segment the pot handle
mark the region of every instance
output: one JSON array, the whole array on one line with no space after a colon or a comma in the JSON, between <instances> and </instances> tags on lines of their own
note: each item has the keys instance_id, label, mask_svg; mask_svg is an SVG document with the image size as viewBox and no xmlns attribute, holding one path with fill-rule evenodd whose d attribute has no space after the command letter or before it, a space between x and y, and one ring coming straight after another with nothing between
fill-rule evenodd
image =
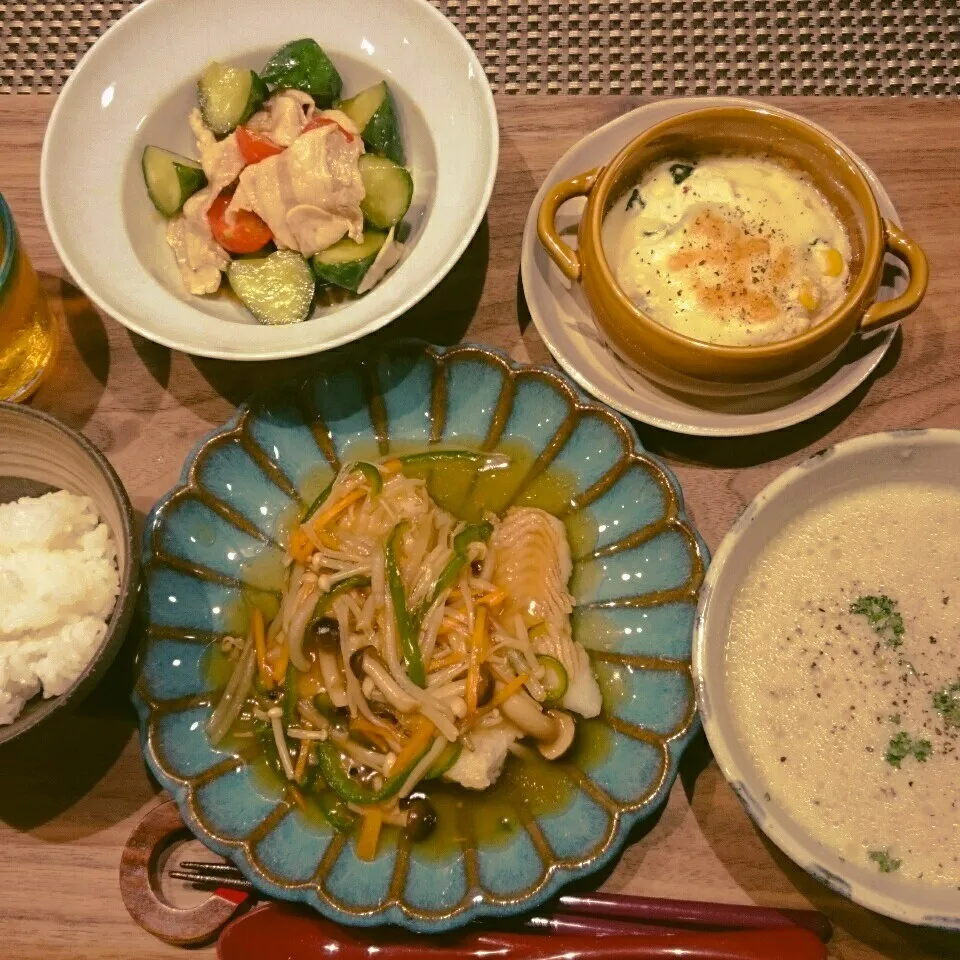
<instances>
[{"instance_id":1,"label":"pot handle","mask_svg":"<svg viewBox=\"0 0 960 960\"><path fill-rule=\"evenodd\" d=\"M581 276L582 266L579 254L561 239L555 223L557 211L562 204L574 197L588 195L603 168L598 167L561 182L552 187L542 202L538 215L537 226L538 237L550 257L571 282L578 282Z\"/></svg>"},{"instance_id":2,"label":"pot handle","mask_svg":"<svg viewBox=\"0 0 960 960\"><path fill-rule=\"evenodd\" d=\"M893 299L874 303L865 313L860 324L860 332L869 332L906 316L916 309L923 298L928 284L929 270L926 256L920 246L896 225L884 218L885 250L893 253L905 263L909 271L909 282L903 293Z\"/></svg>"}]
</instances>

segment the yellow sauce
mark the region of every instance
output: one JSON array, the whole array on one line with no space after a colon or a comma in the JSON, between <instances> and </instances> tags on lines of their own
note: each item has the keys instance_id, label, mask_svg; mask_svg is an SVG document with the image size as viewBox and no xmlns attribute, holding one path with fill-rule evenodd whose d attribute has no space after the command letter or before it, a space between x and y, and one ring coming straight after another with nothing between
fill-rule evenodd
<instances>
[{"instance_id":1,"label":"yellow sauce","mask_svg":"<svg viewBox=\"0 0 960 960\"><path fill-rule=\"evenodd\" d=\"M664 161L650 170L637 186L619 198L605 217L603 228L603 249L619 286L641 309L659 323L695 339L718 344L745 345L784 340L804 332L825 318L845 297L852 249L843 226L826 198L803 173L766 158L742 155L704 157L695 163Z\"/></svg>"}]
</instances>

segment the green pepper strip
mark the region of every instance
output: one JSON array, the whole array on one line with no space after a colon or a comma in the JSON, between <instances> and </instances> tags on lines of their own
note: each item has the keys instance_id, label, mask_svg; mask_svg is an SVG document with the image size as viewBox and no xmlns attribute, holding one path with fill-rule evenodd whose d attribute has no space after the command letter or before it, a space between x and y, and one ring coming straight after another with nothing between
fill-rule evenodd
<instances>
[{"instance_id":1,"label":"green pepper strip","mask_svg":"<svg viewBox=\"0 0 960 960\"><path fill-rule=\"evenodd\" d=\"M341 581L332 587L332 589L317 599L312 617L308 624L308 628L327 613L334 599L338 596L355 588L364 588L370 586L371 580L369 576L356 574Z\"/></svg>"},{"instance_id":2,"label":"green pepper strip","mask_svg":"<svg viewBox=\"0 0 960 960\"><path fill-rule=\"evenodd\" d=\"M424 779L436 779L440 777L452 767L459 758L462 751L462 742L458 740L452 743L448 743L435 761L428 769Z\"/></svg>"},{"instance_id":3,"label":"green pepper strip","mask_svg":"<svg viewBox=\"0 0 960 960\"><path fill-rule=\"evenodd\" d=\"M419 622L445 589L451 588L468 562L467 550L470 544L479 541L486 542L492 534L492 525L488 522L484 521L479 523L469 524L454 537L453 544L454 554L440 573L435 587L431 595L423 603L418 612L417 619Z\"/></svg>"},{"instance_id":4,"label":"green pepper strip","mask_svg":"<svg viewBox=\"0 0 960 960\"><path fill-rule=\"evenodd\" d=\"M308 767L308 771L303 788L316 803L321 813L336 830L342 833L349 833L355 825L356 821L355 817L338 794L330 788L322 776L318 767Z\"/></svg>"},{"instance_id":5,"label":"green pepper strip","mask_svg":"<svg viewBox=\"0 0 960 960\"><path fill-rule=\"evenodd\" d=\"M379 495L382 490L383 484L381 475L379 469L374 465L370 463L362 461L358 461L354 465L353 469L362 473L369 483L371 487L370 498L372 499Z\"/></svg>"},{"instance_id":6,"label":"green pepper strip","mask_svg":"<svg viewBox=\"0 0 960 960\"><path fill-rule=\"evenodd\" d=\"M383 483L379 469L373 464L363 461L359 461L354 464L349 472L358 471L362 473L371 486L370 498L375 498L382 490ZM309 506L300 523L306 522L314 515L328 498L332 490L335 477L320 493Z\"/></svg>"},{"instance_id":7,"label":"green pepper strip","mask_svg":"<svg viewBox=\"0 0 960 960\"><path fill-rule=\"evenodd\" d=\"M431 466L455 460L472 463L478 463L493 458L488 454L465 450L437 450L404 455L397 458L404 465L417 466L424 465Z\"/></svg>"},{"instance_id":8,"label":"green pepper strip","mask_svg":"<svg viewBox=\"0 0 960 960\"><path fill-rule=\"evenodd\" d=\"M331 480L329 484L325 487L309 506L300 523L304 523L313 516L327 499L333 487L334 480Z\"/></svg>"},{"instance_id":9,"label":"green pepper strip","mask_svg":"<svg viewBox=\"0 0 960 960\"><path fill-rule=\"evenodd\" d=\"M322 814L335 829L342 833L349 833L356 824L356 819L347 806L334 791L326 789L312 795L318 804Z\"/></svg>"},{"instance_id":10,"label":"green pepper strip","mask_svg":"<svg viewBox=\"0 0 960 960\"><path fill-rule=\"evenodd\" d=\"M536 654L537 660L545 669L545 680L552 674L554 681L554 685L547 688L547 682L544 682L548 703L558 703L564 696L568 687L568 674L562 663L555 658L545 654Z\"/></svg>"},{"instance_id":11,"label":"green pepper strip","mask_svg":"<svg viewBox=\"0 0 960 960\"><path fill-rule=\"evenodd\" d=\"M454 555L441 572L433 592L416 611L409 611L406 604L406 598L396 556L396 543L406 526L406 522L396 525L387 544L386 565L387 579L398 629L401 652L408 675L412 681L422 688L426 682L426 675L418 642L420 627L424 616L442 592L453 584L468 561L467 551L470 543L477 541L486 541L492 533L492 524L485 522L469 524L453 538Z\"/></svg>"},{"instance_id":12,"label":"green pepper strip","mask_svg":"<svg viewBox=\"0 0 960 960\"><path fill-rule=\"evenodd\" d=\"M362 805L377 804L389 798L398 792L416 766L430 750L433 744L429 741L408 767L387 777L379 790L372 790L349 777L340 760L341 752L337 744L327 741L321 743L318 750L319 768L331 789L346 802Z\"/></svg>"},{"instance_id":13,"label":"green pepper strip","mask_svg":"<svg viewBox=\"0 0 960 960\"><path fill-rule=\"evenodd\" d=\"M426 676L418 641L418 625L417 618L412 616L407 608L405 592L400 572L396 553L398 540L408 525L405 520L395 526L387 543L386 552L386 577L394 610L394 615L398 630L400 651L410 680L421 688L425 687Z\"/></svg>"}]
</instances>

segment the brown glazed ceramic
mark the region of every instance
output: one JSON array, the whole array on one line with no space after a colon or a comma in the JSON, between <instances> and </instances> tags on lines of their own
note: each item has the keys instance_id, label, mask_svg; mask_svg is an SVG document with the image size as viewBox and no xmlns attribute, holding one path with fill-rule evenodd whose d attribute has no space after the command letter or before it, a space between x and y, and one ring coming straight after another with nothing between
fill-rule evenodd
<instances>
[{"instance_id":1,"label":"brown glazed ceramic","mask_svg":"<svg viewBox=\"0 0 960 960\"><path fill-rule=\"evenodd\" d=\"M103 454L86 439L47 414L17 404L0 402L0 504L25 496L37 496L59 489L91 497L102 520L109 526L116 542L120 583L118 597L99 650L71 688L61 696L45 699L38 696L27 703L19 717L11 724L0 726L0 745L22 734L68 704L75 705L96 685L114 659L130 624L138 589L139 557L134 540L134 520L131 505L120 480Z\"/></svg>"},{"instance_id":2,"label":"brown glazed ceramic","mask_svg":"<svg viewBox=\"0 0 960 960\"><path fill-rule=\"evenodd\" d=\"M691 111L655 124L624 147L606 167L596 168L557 184L544 199L538 217L538 238L567 279L581 284L601 330L617 353L647 376L670 387L694 393L733 394L757 393L804 380L836 358L851 338L903 318L918 306L927 288L928 268L923 250L896 225L883 217L867 180L854 159L835 140L793 116L759 105L748 107L718 107ZM746 346L715 345L688 337L660 324L642 312L618 286L602 249L601 228L605 215L625 191L636 184L653 164L668 158L695 159L706 155L731 152L756 154L780 160L805 172L831 203L848 232L853 252L847 296L836 309L810 330L780 342ZM893 300L876 302L887 251L902 259L910 273L906 289ZM559 206L578 195L588 198L578 229L578 251L561 240L555 221Z\"/></svg>"}]
</instances>

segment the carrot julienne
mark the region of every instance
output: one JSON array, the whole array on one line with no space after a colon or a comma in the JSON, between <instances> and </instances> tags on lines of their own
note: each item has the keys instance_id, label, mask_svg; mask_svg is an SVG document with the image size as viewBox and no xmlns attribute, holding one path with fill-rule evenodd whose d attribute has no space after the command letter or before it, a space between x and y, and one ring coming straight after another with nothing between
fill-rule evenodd
<instances>
[{"instance_id":1,"label":"carrot julienne","mask_svg":"<svg viewBox=\"0 0 960 960\"><path fill-rule=\"evenodd\" d=\"M389 749L389 745L384 735L384 731L380 729L373 723L360 713L356 717L352 718L350 725L351 729L362 733L373 740L376 744L384 749Z\"/></svg>"},{"instance_id":2,"label":"carrot julienne","mask_svg":"<svg viewBox=\"0 0 960 960\"><path fill-rule=\"evenodd\" d=\"M414 722L410 736L404 744L402 750L398 753L392 769L397 770L403 770L412 765L432 740L436 732L436 726L426 717L420 714Z\"/></svg>"},{"instance_id":3,"label":"carrot julienne","mask_svg":"<svg viewBox=\"0 0 960 960\"><path fill-rule=\"evenodd\" d=\"M479 605L485 605L489 607L496 606L503 603L506 598L505 592L501 589L497 590L491 591L478 597L475 602Z\"/></svg>"},{"instance_id":4,"label":"carrot julienne","mask_svg":"<svg viewBox=\"0 0 960 960\"><path fill-rule=\"evenodd\" d=\"M478 607L476 614L475 625L469 641L469 664L468 668L465 699L468 713L472 714L476 712L478 699L480 674L479 669L485 655L485 635L487 607Z\"/></svg>"},{"instance_id":5,"label":"carrot julienne","mask_svg":"<svg viewBox=\"0 0 960 960\"><path fill-rule=\"evenodd\" d=\"M499 690L494 696L491 702L493 706L500 706L521 689L530 677L525 673L516 677Z\"/></svg>"},{"instance_id":6,"label":"carrot julienne","mask_svg":"<svg viewBox=\"0 0 960 960\"><path fill-rule=\"evenodd\" d=\"M300 526L296 526L291 531L289 536L288 551L293 559L302 564L308 564L313 551L313 546L310 542L309 538Z\"/></svg>"},{"instance_id":7,"label":"carrot julienne","mask_svg":"<svg viewBox=\"0 0 960 960\"><path fill-rule=\"evenodd\" d=\"M261 682L269 688L273 685L273 680L266 662L266 651L264 617L259 608L254 607L251 615L254 641L257 659L258 674Z\"/></svg>"},{"instance_id":8,"label":"carrot julienne","mask_svg":"<svg viewBox=\"0 0 960 960\"><path fill-rule=\"evenodd\" d=\"M432 659L429 666L430 673L456 663L462 660L465 655L459 651L454 651L441 657Z\"/></svg>"},{"instance_id":9,"label":"carrot julienne","mask_svg":"<svg viewBox=\"0 0 960 960\"><path fill-rule=\"evenodd\" d=\"M375 859L377 845L383 822L383 811L378 807L373 807L364 811L363 819L356 845L356 854L359 859L370 862Z\"/></svg>"},{"instance_id":10,"label":"carrot julienne","mask_svg":"<svg viewBox=\"0 0 960 960\"><path fill-rule=\"evenodd\" d=\"M352 491L331 507L321 513L310 521L311 525L314 530L319 532L324 526L366 495L366 491L362 489L358 489Z\"/></svg>"}]
</instances>

